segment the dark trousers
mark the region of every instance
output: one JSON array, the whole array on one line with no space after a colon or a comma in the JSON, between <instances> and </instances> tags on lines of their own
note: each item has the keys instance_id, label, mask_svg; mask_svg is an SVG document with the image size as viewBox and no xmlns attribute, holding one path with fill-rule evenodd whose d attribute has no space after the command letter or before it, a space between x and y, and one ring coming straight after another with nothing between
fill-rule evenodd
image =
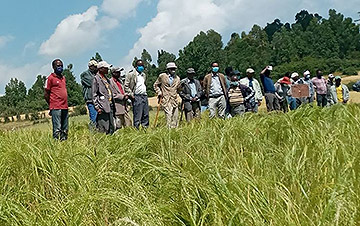
<instances>
[{"instance_id":1,"label":"dark trousers","mask_svg":"<svg viewBox=\"0 0 360 226\"><path fill-rule=\"evenodd\" d=\"M50 113L52 117L53 133L53 138L59 140L67 140L68 136L68 110L66 109L53 109L55 110L51 110Z\"/></svg>"},{"instance_id":2,"label":"dark trousers","mask_svg":"<svg viewBox=\"0 0 360 226\"><path fill-rule=\"evenodd\" d=\"M317 100L317 104L319 107L323 107L327 106L327 99L326 94L317 94L316 96Z\"/></svg>"},{"instance_id":3,"label":"dark trousers","mask_svg":"<svg viewBox=\"0 0 360 226\"><path fill-rule=\"evenodd\" d=\"M133 115L134 127L138 129L139 129L140 125L145 128L149 127L149 110L148 99L147 95L136 95L134 96L133 107Z\"/></svg>"},{"instance_id":4,"label":"dark trousers","mask_svg":"<svg viewBox=\"0 0 360 226\"><path fill-rule=\"evenodd\" d=\"M109 134L113 134L115 130L115 126L114 113L112 109L111 109L110 113L108 113L102 112L101 114L97 114L97 118L96 119L97 123L96 125L99 132Z\"/></svg>"},{"instance_id":5,"label":"dark trousers","mask_svg":"<svg viewBox=\"0 0 360 226\"><path fill-rule=\"evenodd\" d=\"M268 112L275 111L281 110L280 109L280 105L279 100L274 93L265 93L265 97L267 109Z\"/></svg>"}]
</instances>

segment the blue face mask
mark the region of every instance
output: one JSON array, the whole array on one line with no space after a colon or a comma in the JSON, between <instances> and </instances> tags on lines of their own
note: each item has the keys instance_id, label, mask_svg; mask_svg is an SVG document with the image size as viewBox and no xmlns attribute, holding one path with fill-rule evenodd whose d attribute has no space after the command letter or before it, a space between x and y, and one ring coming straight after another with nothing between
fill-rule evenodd
<instances>
[{"instance_id":1,"label":"blue face mask","mask_svg":"<svg viewBox=\"0 0 360 226\"><path fill-rule=\"evenodd\" d=\"M213 67L212 70L215 74L216 73L219 71L219 67Z\"/></svg>"},{"instance_id":2,"label":"blue face mask","mask_svg":"<svg viewBox=\"0 0 360 226\"><path fill-rule=\"evenodd\" d=\"M57 75L61 75L63 71L63 67L59 66L60 67L56 67L55 72Z\"/></svg>"},{"instance_id":3,"label":"blue face mask","mask_svg":"<svg viewBox=\"0 0 360 226\"><path fill-rule=\"evenodd\" d=\"M142 73L144 70L145 69L144 66L137 66L137 71L140 73Z\"/></svg>"}]
</instances>

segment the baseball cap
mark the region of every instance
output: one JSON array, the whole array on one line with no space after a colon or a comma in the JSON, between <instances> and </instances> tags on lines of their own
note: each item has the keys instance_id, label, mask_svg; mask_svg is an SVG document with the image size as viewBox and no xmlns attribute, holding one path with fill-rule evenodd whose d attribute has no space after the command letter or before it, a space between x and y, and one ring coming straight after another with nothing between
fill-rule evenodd
<instances>
[{"instance_id":1,"label":"baseball cap","mask_svg":"<svg viewBox=\"0 0 360 226\"><path fill-rule=\"evenodd\" d=\"M98 63L96 60L91 60L90 62L89 60L88 67L93 66L97 67Z\"/></svg>"},{"instance_id":2,"label":"baseball cap","mask_svg":"<svg viewBox=\"0 0 360 226\"><path fill-rule=\"evenodd\" d=\"M167 69L174 68L176 69L177 67L175 63L173 62L169 62L166 66Z\"/></svg>"},{"instance_id":3,"label":"baseball cap","mask_svg":"<svg viewBox=\"0 0 360 226\"><path fill-rule=\"evenodd\" d=\"M336 76L335 79L336 80L341 80L341 77L340 76Z\"/></svg>"},{"instance_id":4,"label":"baseball cap","mask_svg":"<svg viewBox=\"0 0 360 226\"><path fill-rule=\"evenodd\" d=\"M269 71L273 71L273 66L269 65L268 68Z\"/></svg>"},{"instance_id":5,"label":"baseball cap","mask_svg":"<svg viewBox=\"0 0 360 226\"><path fill-rule=\"evenodd\" d=\"M297 72L293 72L295 73L292 73L291 78L299 77L299 74Z\"/></svg>"},{"instance_id":6,"label":"baseball cap","mask_svg":"<svg viewBox=\"0 0 360 226\"><path fill-rule=\"evenodd\" d=\"M306 76L311 74L309 70L307 70L303 73L304 75L305 76Z\"/></svg>"},{"instance_id":7,"label":"baseball cap","mask_svg":"<svg viewBox=\"0 0 360 226\"><path fill-rule=\"evenodd\" d=\"M188 73L186 74L196 74L195 70L192 68L188 68L186 72Z\"/></svg>"},{"instance_id":8,"label":"baseball cap","mask_svg":"<svg viewBox=\"0 0 360 226\"><path fill-rule=\"evenodd\" d=\"M251 73L249 74L254 73L256 72L252 69L252 68L248 68L246 71L246 73Z\"/></svg>"},{"instance_id":9,"label":"baseball cap","mask_svg":"<svg viewBox=\"0 0 360 226\"><path fill-rule=\"evenodd\" d=\"M332 79L336 77L332 74L329 74L328 78Z\"/></svg>"},{"instance_id":10,"label":"baseball cap","mask_svg":"<svg viewBox=\"0 0 360 226\"><path fill-rule=\"evenodd\" d=\"M98 69L101 68L109 68L113 66L109 64L105 61L102 61L98 63L97 67Z\"/></svg>"},{"instance_id":11,"label":"baseball cap","mask_svg":"<svg viewBox=\"0 0 360 226\"><path fill-rule=\"evenodd\" d=\"M112 67L111 70L112 73L119 72L123 71L124 69L125 68L116 67Z\"/></svg>"}]
</instances>

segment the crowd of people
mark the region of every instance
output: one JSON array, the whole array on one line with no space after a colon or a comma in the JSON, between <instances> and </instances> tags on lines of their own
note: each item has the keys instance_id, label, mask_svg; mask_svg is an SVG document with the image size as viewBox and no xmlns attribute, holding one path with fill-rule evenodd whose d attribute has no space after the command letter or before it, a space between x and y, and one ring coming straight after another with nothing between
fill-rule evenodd
<instances>
[{"instance_id":1,"label":"crowd of people","mask_svg":"<svg viewBox=\"0 0 360 226\"><path fill-rule=\"evenodd\" d=\"M173 62L169 62L166 66L166 71L159 75L153 86L158 98L158 102L165 114L168 128L177 128L179 121L179 111L181 111L180 121L184 114L187 122L201 118L201 113L209 109L209 119L218 117L223 119L242 115L248 112L257 113L264 97L266 102L267 111L281 111L286 112L297 109L301 105L314 103L316 97L317 105L321 107L329 106L338 103L346 104L349 99L349 90L346 85L341 83L341 77L330 74L326 81L321 70L316 70L316 76L312 78L309 70L305 71L301 77L297 72L289 73L274 83L272 76L273 66L267 66L260 73L260 83L255 77L255 70L249 67L246 71L246 77L241 78L240 72L229 67L225 68L225 74L220 73L220 66L218 62L214 62L210 65L211 71L206 75L197 77L196 71L192 68L186 69L187 77L181 80L177 72L177 65ZM90 119L89 128L102 133L111 134L121 128L133 126L137 129L149 127L149 106L146 83L147 77L143 60L137 60L133 68L123 78L122 74L123 68L114 67L105 61L98 62L92 59L88 64L88 69L80 75L84 99L88 109ZM47 79L45 86L45 98L49 105L53 128L53 138L66 141L68 134L68 108L66 82L63 73L63 62L59 59L52 61L53 72ZM129 113L131 109L133 113L133 118ZM300 90L305 88L305 93Z\"/></svg>"}]
</instances>

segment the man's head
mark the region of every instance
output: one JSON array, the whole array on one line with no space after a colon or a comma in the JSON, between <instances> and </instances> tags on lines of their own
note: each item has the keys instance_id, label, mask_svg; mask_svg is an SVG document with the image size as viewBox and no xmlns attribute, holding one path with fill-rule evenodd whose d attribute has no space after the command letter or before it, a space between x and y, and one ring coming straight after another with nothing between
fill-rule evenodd
<instances>
[{"instance_id":1,"label":"man's head","mask_svg":"<svg viewBox=\"0 0 360 226\"><path fill-rule=\"evenodd\" d=\"M335 83L336 87L339 87L341 84L341 77L340 76L336 76L335 79Z\"/></svg>"},{"instance_id":2,"label":"man's head","mask_svg":"<svg viewBox=\"0 0 360 226\"><path fill-rule=\"evenodd\" d=\"M142 73L145 69L143 61L140 59L136 61L135 64L135 68L137 72Z\"/></svg>"},{"instance_id":3,"label":"man's head","mask_svg":"<svg viewBox=\"0 0 360 226\"><path fill-rule=\"evenodd\" d=\"M291 78L292 79L295 81L297 81L299 78L299 74L297 72L293 72L295 73L292 73Z\"/></svg>"},{"instance_id":4,"label":"man's head","mask_svg":"<svg viewBox=\"0 0 360 226\"><path fill-rule=\"evenodd\" d=\"M228 67L225 69L225 73L227 76L231 76L231 72L233 72L233 68L232 67Z\"/></svg>"},{"instance_id":5,"label":"man's head","mask_svg":"<svg viewBox=\"0 0 360 226\"><path fill-rule=\"evenodd\" d=\"M219 71L219 64L217 62L213 62L211 65L212 71L214 73L218 73Z\"/></svg>"},{"instance_id":6,"label":"man's head","mask_svg":"<svg viewBox=\"0 0 360 226\"><path fill-rule=\"evenodd\" d=\"M89 69L92 73L96 73L97 72L97 68L98 62L96 60L92 60L88 63L88 67Z\"/></svg>"},{"instance_id":7,"label":"man's head","mask_svg":"<svg viewBox=\"0 0 360 226\"><path fill-rule=\"evenodd\" d=\"M191 80L193 80L196 73L194 69L192 68L188 68L187 71L187 77Z\"/></svg>"},{"instance_id":8,"label":"man's head","mask_svg":"<svg viewBox=\"0 0 360 226\"><path fill-rule=\"evenodd\" d=\"M267 69L265 71L264 75L268 77L271 77L271 72L273 69L273 67L269 65L268 67L267 65Z\"/></svg>"},{"instance_id":9,"label":"man's head","mask_svg":"<svg viewBox=\"0 0 360 226\"><path fill-rule=\"evenodd\" d=\"M329 81L333 82L335 78L336 77L332 74L328 74L330 75L328 77Z\"/></svg>"},{"instance_id":10,"label":"man's head","mask_svg":"<svg viewBox=\"0 0 360 226\"><path fill-rule=\"evenodd\" d=\"M119 79L121 75L121 71L125 69L117 67L116 67L112 67L114 68L111 68L111 72L112 76L113 77L117 79Z\"/></svg>"},{"instance_id":11,"label":"man's head","mask_svg":"<svg viewBox=\"0 0 360 226\"><path fill-rule=\"evenodd\" d=\"M99 62L97 66L98 70L98 71L101 75L105 75L108 74L110 66L111 67L113 66L109 64L105 61L100 61L102 62Z\"/></svg>"},{"instance_id":12,"label":"man's head","mask_svg":"<svg viewBox=\"0 0 360 226\"><path fill-rule=\"evenodd\" d=\"M319 78L321 78L323 75L322 71L318 69L317 71L316 69L316 76Z\"/></svg>"},{"instance_id":13,"label":"man's head","mask_svg":"<svg viewBox=\"0 0 360 226\"><path fill-rule=\"evenodd\" d=\"M177 67L175 63L173 62L169 62L166 67L168 73L172 76L174 76L176 73Z\"/></svg>"},{"instance_id":14,"label":"man's head","mask_svg":"<svg viewBox=\"0 0 360 226\"><path fill-rule=\"evenodd\" d=\"M63 63L60 59L56 59L52 62L52 66L55 74L59 76L62 76L63 68Z\"/></svg>"},{"instance_id":15,"label":"man's head","mask_svg":"<svg viewBox=\"0 0 360 226\"><path fill-rule=\"evenodd\" d=\"M311 75L310 71L308 70L306 70L306 72L305 70L303 74L305 79L310 79Z\"/></svg>"},{"instance_id":16,"label":"man's head","mask_svg":"<svg viewBox=\"0 0 360 226\"><path fill-rule=\"evenodd\" d=\"M246 71L247 77L250 79L254 77L255 72L252 68L248 68Z\"/></svg>"},{"instance_id":17,"label":"man's head","mask_svg":"<svg viewBox=\"0 0 360 226\"><path fill-rule=\"evenodd\" d=\"M291 73L290 72L286 72L284 76L285 77L291 78Z\"/></svg>"},{"instance_id":18,"label":"man's head","mask_svg":"<svg viewBox=\"0 0 360 226\"><path fill-rule=\"evenodd\" d=\"M237 82L238 80L238 76L234 74L232 74L231 77L231 82Z\"/></svg>"}]
</instances>

